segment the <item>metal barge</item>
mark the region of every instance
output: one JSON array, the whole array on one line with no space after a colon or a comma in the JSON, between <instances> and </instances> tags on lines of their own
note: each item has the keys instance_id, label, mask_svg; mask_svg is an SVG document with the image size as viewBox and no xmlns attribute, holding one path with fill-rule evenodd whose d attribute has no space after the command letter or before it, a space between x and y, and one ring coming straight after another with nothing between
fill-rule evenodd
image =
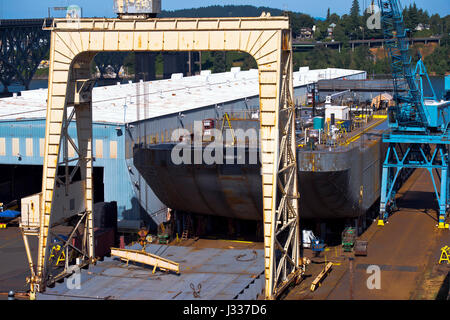
<instances>
[{"instance_id":1,"label":"metal barge","mask_svg":"<svg viewBox=\"0 0 450 320\"><path fill-rule=\"evenodd\" d=\"M356 131L348 138L348 142L341 146L329 147L322 145L313 150L297 149L297 158L299 175L300 203L301 208L300 215L304 218L327 219L356 218L362 215L376 202L380 195L380 181L383 158L386 148L381 142L381 134L387 127L386 117L382 116L373 119L366 127Z\"/></svg>"},{"instance_id":2,"label":"metal barge","mask_svg":"<svg viewBox=\"0 0 450 320\"><path fill-rule=\"evenodd\" d=\"M262 220L262 206L260 166L259 157L257 163L251 164L250 156L259 150L248 146L223 146L224 163L206 164L202 158L202 163L194 164L194 152L205 153L206 144L198 146L188 145L191 155L191 164L175 164L172 160L171 154L177 142L134 146L134 165L161 201L170 208L180 211L248 220ZM374 116L362 127L354 130L347 135L345 143L330 145L322 142L313 146L303 145L297 149L298 172L301 196L300 203L301 208L300 213L301 217L322 219L337 218L355 218L360 216L378 200L380 192L380 180L382 160L384 150L381 141L381 133L386 127L386 116ZM251 121L247 121L246 128L251 127ZM255 121L254 126L260 125Z\"/></svg>"}]
</instances>

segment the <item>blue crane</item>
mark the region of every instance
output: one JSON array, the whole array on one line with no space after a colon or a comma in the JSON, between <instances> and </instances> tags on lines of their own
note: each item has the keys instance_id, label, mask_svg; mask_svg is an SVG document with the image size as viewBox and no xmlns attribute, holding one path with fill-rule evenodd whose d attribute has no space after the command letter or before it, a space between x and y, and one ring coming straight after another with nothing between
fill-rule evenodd
<instances>
[{"instance_id":1,"label":"blue crane","mask_svg":"<svg viewBox=\"0 0 450 320\"><path fill-rule=\"evenodd\" d=\"M422 58L419 53L417 65L413 66L409 50L408 30L404 26L400 2L399 0L378 0L381 13L381 24L384 36L386 51L390 61L394 88L394 98L396 105L388 108L388 116L389 130L383 136L383 143L389 143L382 171L382 183L380 203L380 213L378 225L382 226L386 222L390 212L396 209L395 197L400 185L412 171L418 168L425 168L430 174L439 207L438 228L449 228L445 222L447 215L449 191L449 149L450 139L449 130L450 116L449 112L450 101L438 101ZM423 91L424 81L431 88L432 96L425 97Z\"/></svg>"}]
</instances>

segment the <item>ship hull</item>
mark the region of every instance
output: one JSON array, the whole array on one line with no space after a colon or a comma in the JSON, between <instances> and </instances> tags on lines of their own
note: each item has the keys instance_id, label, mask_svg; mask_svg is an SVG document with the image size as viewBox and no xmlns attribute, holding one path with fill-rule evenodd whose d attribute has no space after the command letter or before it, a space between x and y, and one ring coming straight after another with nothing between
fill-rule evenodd
<instances>
[{"instance_id":1,"label":"ship hull","mask_svg":"<svg viewBox=\"0 0 450 320\"><path fill-rule=\"evenodd\" d=\"M175 144L161 144L134 148L134 164L156 195L164 204L173 209L188 212L249 220L262 220L262 187L259 162L255 164L173 164L171 157L172 150ZM308 151L299 149L297 155L300 199L300 217L310 219L332 219L355 218L365 213L379 198L382 161L384 151L379 134L370 140L364 141L363 145L359 144L339 150ZM245 153L247 158L250 150L246 149ZM234 155L239 151L234 147ZM192 154L196 151L192 148Z\"/></svg>"},{"instance_id":2,"label":"ship hull","mask_svg":"<svg viewBox=\"0 0 450 320\"><path fill-rule=\"evenodd\" d=\"M371 141L366 141L364 147L356 146L339 151L301 151L297 152L298 171L299 175L300 207L300 215L304 218L333 219L348 218L355 218L361 216L377 201L380 195L382 165L385 149L379 138Z\"/></svg>"},{"instance_id":3,"label":"ship hull","mask_svg":"<svg viewBox=\"0 0 450 320\"><path fill-rule=\"evenodd\" d=\"M261 220L262 204L260 164L219 164L209 165L204 163L198 164L181 164L177 165L172 162L171 154L174 144L162 144L144 148L134 148L134 164L159 199L170 208L181 211L235 218L249 220ZM192 146L192 155L195 152ZM248 148L245 153L248 155Z\"/></svg>"}]
</instances>

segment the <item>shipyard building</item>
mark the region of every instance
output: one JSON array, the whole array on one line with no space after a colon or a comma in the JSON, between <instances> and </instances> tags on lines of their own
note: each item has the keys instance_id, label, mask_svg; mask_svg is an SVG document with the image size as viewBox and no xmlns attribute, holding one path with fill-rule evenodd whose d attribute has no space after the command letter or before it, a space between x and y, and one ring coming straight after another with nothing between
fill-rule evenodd
<instances>
[{"instance_id":1,"label":"shipyard building","mask_svg":"<svg viewBox=\"0 0 450 320\"><path fill-rule=\"evenodd\" d=\"M231 114L259 109L258 70L241 71L240 68L232 68L229 72L213 74L209 71L202 71L200 75L185 77L181 74L173 74L171 79L156 81L121 84L93 88L93 97L94 202L117 201L119 230L136 230L143 224L155 226L166 220L167 208L155 195L133 164L133 147L137 145L158 143L171 141L174 130L183 128L192 132L194 121L206 119L222 119L225 113ZM42 185L42 168L44 152L45 122L47 103L47 89L29 90L9 98L0 99L0 202L19 200L26 196L40 192ZM366 79L367 74L363 71L330 68L310 71L306 66L293 74L294 98L297 105L306 103L309 86L322 79L338 79L361 80ZM70 136L76 137L76 129L74 121L68 128ZM69 143L68 148L68 157L74 157L76 152ZM64 160L62 151L60 161Z\"/></svg>"}]
</instances>

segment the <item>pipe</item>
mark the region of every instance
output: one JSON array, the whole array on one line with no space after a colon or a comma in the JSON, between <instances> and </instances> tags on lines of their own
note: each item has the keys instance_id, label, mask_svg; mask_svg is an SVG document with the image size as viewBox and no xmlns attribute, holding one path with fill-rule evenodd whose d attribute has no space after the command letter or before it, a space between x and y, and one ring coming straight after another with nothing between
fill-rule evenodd
<instances>
[{"instance_id":1,"label":"pipe","mask_svg":"<svg viewBox=\"0 0 450 320\"><path fill-rule=\"evenodd\" d=\"M25 247L28 261L29 263L32 278L36 277L35 276L34 267L33 262L29 245L27 236L24 233L22 228L21 227L21 231L24 242Z\"/></svg>"}]
</instances>

